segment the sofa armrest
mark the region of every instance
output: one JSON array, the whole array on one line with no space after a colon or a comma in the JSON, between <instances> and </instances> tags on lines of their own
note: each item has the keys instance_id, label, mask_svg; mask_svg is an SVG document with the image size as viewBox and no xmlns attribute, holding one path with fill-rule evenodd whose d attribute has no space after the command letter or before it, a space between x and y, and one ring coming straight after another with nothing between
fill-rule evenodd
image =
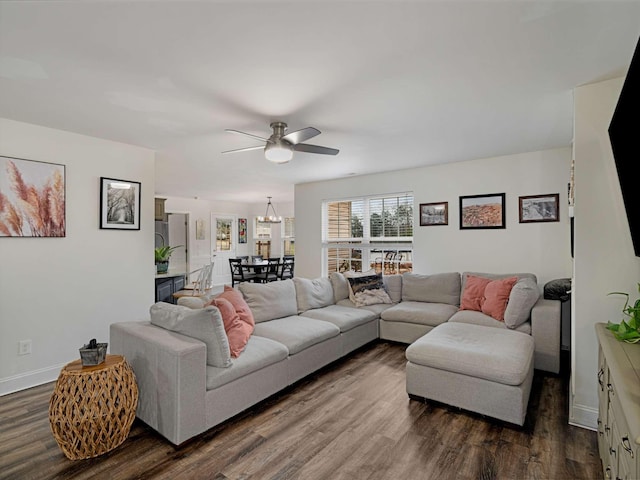
<instances>
[{"instance_id":1,"label":"sofa armrest","mask_svg":"<svg viewBox=\"0 0 640 480\"><path fill-rule=\"evenodd\" d=\"M560 369L560 335L561 313L561 302L557 300L548 300L541 297L536 303L532 309L531 314L531 322L532 334L535 344L535 368L555 373L559 373Z\"/></svg>"},{"instance_id":2,"label":"sofa armrest","mask_svg":"<svg viewBox=\"0 0 640 480\"><path fill-rule=\"evenodd\" d=\"M125 322L112 324L110 328L110 345L111 353L123 355L132 367L136 376L139 392L139 397L136 415L142 420L176 445L206 430L205 411L206 377L206 345L200 341L153 325L148 322Z\"/></svg>"}]
</instances>

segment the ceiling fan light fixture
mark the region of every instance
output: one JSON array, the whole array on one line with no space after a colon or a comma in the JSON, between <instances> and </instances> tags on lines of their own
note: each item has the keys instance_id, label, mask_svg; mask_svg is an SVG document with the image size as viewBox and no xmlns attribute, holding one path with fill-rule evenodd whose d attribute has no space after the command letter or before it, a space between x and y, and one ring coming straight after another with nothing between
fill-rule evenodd
<instances>
[{"instance_id":1,"label":"ceiling fan light fixture","mask_svg":"<svg viewBox=\"0 0 640 480\"><path fill-rule=\"evenodd\" d=\"M274 163L285 163L289 162L292 158L293 154L293 148L289 145L283 142L280 141L272 143L267 143L264 150L266 159Z\"/></svg>"},{"instance_id":2,"label":"ceiling fan light fixture","mask_svg":"<svg viewBox=\"0 0 640 480\"><path fill-rule=\"evenodd\" d=\"M274 207L271 201L271 197L269 195L265 215L266 216L257 216L257 221L263 223L282 223L282 217L277 215ZM269 215L269 211L270 207L274 215Z\"/></svg>"}]
</instances>

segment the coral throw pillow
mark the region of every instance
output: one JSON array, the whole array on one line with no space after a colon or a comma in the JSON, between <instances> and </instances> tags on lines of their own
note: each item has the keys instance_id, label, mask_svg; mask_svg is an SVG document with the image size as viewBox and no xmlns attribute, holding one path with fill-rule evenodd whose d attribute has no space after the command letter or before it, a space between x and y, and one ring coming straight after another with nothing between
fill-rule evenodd
<instances>
[{"instance_id":1,"label":"coral throw pillow","mask_svg":"<svg viewBox=\"0 0 640 480\"><path fill-rule=\"evenodd\" d=\"M490 281L485 288L484 294L485 298L482 304L482 312L499 321L504 321L504 315L512 288L517 282L517 277L511 277L509 278Z\"/></svg>"},{"instance_id":2,"label":"coral throw pillow","mask_svg":"<svg viewBox=\"0 0 640 480\"><path fill-rule=\"evenodd\" d=\"M223 293L217 296L216 299L222 298L228 300L233 306L241 321L248 323L253 328L255 325L253 314L250 309L241 292L225 284Z\"/></svg>"},{"instance_id":3,"label":"coral throw pillow","mask_svg":"<svg viewBox=\"0 0 640 480\"><path fill-rule=\"evenodd\" d=\"M486 286L491 283L491 279L483 277L468 275L466 278L465 286L461 300L460 310L467 310L482 311L482 305L484 301Z\"/></svg>"},{"instance_id":4,"label":"coral throw pillow","mask_svg":"<svg viewBox=\"0 0 640 480\"><path fill-rule=\"evenodd\" d=\"M237 358L243 351L252 333L254 328L246 322L240 320L239 316L231 302L223 298L217 298L213 300L214 305L218 308L221 314L225 331L227 335L231 356Z\"/></svg>"}]
</instances>

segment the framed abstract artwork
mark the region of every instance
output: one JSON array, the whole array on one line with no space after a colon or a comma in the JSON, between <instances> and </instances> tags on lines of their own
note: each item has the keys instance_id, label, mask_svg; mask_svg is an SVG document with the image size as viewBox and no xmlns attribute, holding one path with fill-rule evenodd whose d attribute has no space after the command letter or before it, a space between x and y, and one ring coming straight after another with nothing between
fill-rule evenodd
<instances>
[{"instance_id":1,"label":"framed abstract artwork","mask_svg":"<svg viewBox=\"0 0 640 480\"><path fill-rule=\"evenodd\" d=\"M141 183L139 182L100 177L100 228L105 229L128 230L140 230L141 187Z\"/></svg>"},{"instance_id":2,"label":"framed abstract artwork","mask_svg":"<svg viewBox=\"0 0 640 480\"><path fill-rule=\"evenodd\" d=\"M239 218L238 221L238 243L241 244L246 244L247 242L247 219L245 218Z\"/></svg>"},{"instance_id":3,"label":"framed abstract artwork","mask_svg":"<svg viewBox=\"0 0 640 480\"><path fill-rule=\"evenodd\" d=\"M0 237L66 237L66 210L65 165L8 157L0 156Z\"/></svg>"}]
</instances>

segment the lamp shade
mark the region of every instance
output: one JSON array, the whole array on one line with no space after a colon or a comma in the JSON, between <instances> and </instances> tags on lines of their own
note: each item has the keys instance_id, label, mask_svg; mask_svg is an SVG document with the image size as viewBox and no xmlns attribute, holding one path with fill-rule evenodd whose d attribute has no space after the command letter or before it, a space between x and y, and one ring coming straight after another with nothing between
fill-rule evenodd
<instances>
[{"instance_id":1,"label":"lamp shade","mask_svg":"<svg viewBox=\"0 0 640 480\"><path fill-rule=\"evenodd\" d=\"M292 159L293 153L292 146L283 142L279 142L275 143L268 143L265 147L265 158L270 161L274 163L284 163L288 162Z\"/></svg>"}]
</instances>

